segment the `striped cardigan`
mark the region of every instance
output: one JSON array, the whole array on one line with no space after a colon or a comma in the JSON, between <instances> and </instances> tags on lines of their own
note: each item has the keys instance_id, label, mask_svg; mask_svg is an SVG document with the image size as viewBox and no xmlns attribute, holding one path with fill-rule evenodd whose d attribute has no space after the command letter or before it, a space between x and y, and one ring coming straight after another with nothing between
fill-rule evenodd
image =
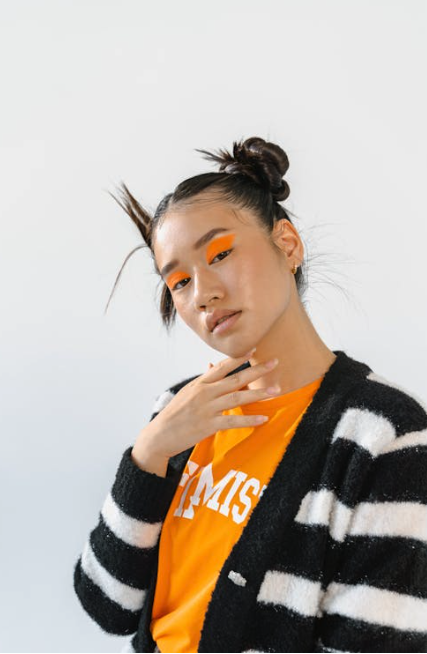
<instances>
[{"instance_id":1,"label":"striped cardigan","mask_svg":"<svg viewBox=\"0 0 427 654\"><path fill-rule=\"evenodd\" d=\"M337 349L336 358L325 375L269 483L222 568L206 611L197 652L427 652L427 412L422 400L379 375L368 366ZM131 460L132 445L123 453L113 485L74 569L74 589L84 609L105 633L131 635L122 651L150 652L159 651L150 633L150 619L157 574L159 538L163 522L192 448L171 458L165 478L138 468ZM152 419L193 376L173 385L156 399ZM249 361L234 371L250 366Z\"/></svg>"}]
</instances>

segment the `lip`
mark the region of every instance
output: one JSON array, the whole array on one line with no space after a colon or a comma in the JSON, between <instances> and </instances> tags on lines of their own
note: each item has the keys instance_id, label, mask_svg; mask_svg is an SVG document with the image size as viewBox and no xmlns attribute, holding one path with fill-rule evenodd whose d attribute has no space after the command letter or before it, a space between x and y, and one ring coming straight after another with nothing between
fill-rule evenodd
<instances>
[{"instance_id":1,"label":"lip","mask_svg":"<svg viewBox=\"0 0 427 654\"><path fill-rule=\"evenodd\" d=\"M211 313L206 315L205 319L205 323L208 330L211 334L217 322L222 318L226 316L231 315L240 311L240 310L228 308L224 308L220 309L218 308Z\"/></svg>"},{"instance_id":2,"label":"lip","mask_svg":"<svg viewBox=\"0 0 427 654\"><path fill-rule=\"evenodd\" d=\"M239 311L220 323L213 329L212 333L216 335L222 334L230 329L238 320L242 312Z\"/></svg>"}]
</instances>

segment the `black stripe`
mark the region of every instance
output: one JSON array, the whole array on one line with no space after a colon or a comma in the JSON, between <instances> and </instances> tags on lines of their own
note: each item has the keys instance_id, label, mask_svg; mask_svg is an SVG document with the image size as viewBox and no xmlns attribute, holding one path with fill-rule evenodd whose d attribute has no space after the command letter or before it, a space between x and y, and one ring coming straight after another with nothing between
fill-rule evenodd
<instances>
[{"instance_id":1,"label":"black stripe","mask_svg":"<svg viewBox=\"0 0 427 654\"><path fill-rule=\"evenodd\" d=\"M145 549L132 546L126 543L120 539L112 532L101 518L99 525L90 533L90 544L97 559L102 566L112 575L117 579L130 586L141 589L147 588L157 561L157 555L158 543L153 547Z\"/></svg>"},{"instance_id":2,"label":"black stripe","mask_svg":"<svg viewBox=\"0 0 427 654\"><path fill-rule=\"evenodd\" d=\"M418 502L424 504L425 514L427 522L427 446L417 446L389 452L382 454L376 458L374 464L367 474L360 497L360 501Z\"/></svg>"},{"instance_id":3,"label":"black stripe","mask_svg":"<svg viewBox=\"0 0 427 654\"><path fill-rule=\"evenodd\" d=\"M321 640L326 647L333 648L346 652L427 652L427 632L412 632L399 630L394 628L359 620L354 620L345 616L324 614L321 621Z\"/></svg>"},{"instance_id":4,"label":"black stripe","mask_svg":"<svg viewBox=\"0 0 427 654\"><path fill-rule=\"evenodd\" d=\"M140 611L134 612L122 608L116 603L110 600L100 588L94 584L81 567L81 560L80 557L74 568L73 583L75 591L84 609L89 615L102 629L108 633L118 635L132 634L137 630L140 615Z\"/></svg>"},{"instance_id":5,"label":"black stripe","mask_svg":"<svg viewBox=\"0 0 427 654\"><path fill-rule=\"evenodd\" d=\"M369 584L376 587L405 594L416 595L420 598L427 599L427 544L410 538L396 537L348 536L345 542L345 555L342 559L335 581L346 584ZM427 630L427 608L426 610L426 632Z\"/></svg>"}]
</instances>

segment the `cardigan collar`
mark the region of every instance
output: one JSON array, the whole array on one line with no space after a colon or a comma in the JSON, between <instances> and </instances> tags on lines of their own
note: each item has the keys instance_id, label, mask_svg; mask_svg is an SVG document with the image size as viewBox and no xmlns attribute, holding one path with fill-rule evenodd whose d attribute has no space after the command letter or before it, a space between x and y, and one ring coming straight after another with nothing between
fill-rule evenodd
<instances>
[{"instance_id":1,"label":"cardigan collar","mask_svg":"<svg viewBox=\"0 0 427 654\"><path fill-rule=\"evenodd\" d=\"M242 635L239 630L245 623L243 615L255 601L265 570L259 563L270 560L282 540L282 533L295 518L302 500L321 473L327 448L344 406L346 396L351 387L371 372L369 366L350 357L342 350L334 350L336 358L326 372L320 385L297 427L296 431L266 488L252 512L240 537L232 549L222 568L206 611L198 652L227 651L237 651ZM217 627L221 618L224 602L230 609L228 623L237 627L220 633ZM248 367L248 362L238 368Z\"/></svg>"}]
</instances>

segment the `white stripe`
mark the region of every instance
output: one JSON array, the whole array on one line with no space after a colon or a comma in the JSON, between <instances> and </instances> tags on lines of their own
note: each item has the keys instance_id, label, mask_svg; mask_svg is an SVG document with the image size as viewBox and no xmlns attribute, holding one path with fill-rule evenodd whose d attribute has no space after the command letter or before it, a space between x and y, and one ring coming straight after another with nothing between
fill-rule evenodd
<instances>
[{"instance_id":1,"label":"white stripe","mask_svg":"<svg viewBox=\"0 0 427 654\"><path fill-rule=\"evenodd\" d=\"M331 490L323 489L319 491L310 491L304 496L295 519L296 522L310 526L320 525L328 527L331 537L335 540L341 542L345 540L346 535L381 536L404 537L417 539L427 544L427 505L415 502L361 502L353 509L340 502Z\"/></svg>"},{"instance_id":2,"label":"white stripe","mask_svg":"<svg viewBox=\"0 0 427 654\"><path fill-rule=\"evenodd\" d=\"M386 447L393 443L396 437L395 430L391 422L384 417L369 410L356 408L350 408L345 411L341 417L334 431L331 439L332 443L339 438L353 441L360 447L364 448L374 457Z\"/></svg>"},{"instance_id":3,"label":"white stripe","mask_svg":"<svg viewBox=\"0 0 427 654\"><path fill-rule=\"evenodd\" d=\"M336 652L345 654L349 654L351 653L347 650L340 650L332 648L327 646L319 639L317 645L321 648L320 652Z\"/></svg>"},{"instance_id":4,"label":"white stripe","mask_svg":"<svg viewBox=\"0 0 427 654\"><path fill-rule=\"evenodd\" d=\"M427 406L425 403L424 399L419 396L412 391L404 387L399 385L393 381L389 380L374 372L370 372L366 377L368 379L387 385L400 391L406 395L410 397L419 403L422 408L427 412Z\"/></svg>"},{"instance_id":5,"label":"white stripe","mask_svg":"<svg viewBox=\"0 0 427 654\"><path fill-rule=\"evenodd\" d=\"M162 522L150 523L133 518L123 512L114 500L110 492L107 496L101 510L102 516L111 531L119 538L127 544L141 548L151 548L156 545L161 531Z\"/></svg>"},{"instance_id":6,"label":"white stripe","mask_svg":"<svg viewBox=\"0 0 427 654\"><path fill-rule=\"evenodd\" d=\"M350 535L384 536L405 537L417 539L427 544L427 505L414 502L362 502L357 505L349 531Z\"/></svg>"},{"instance_id":7,"label":"white stripe","mask_svg":"<svg viewBox=\"0 0 427 654\"><path fill-rule=\"evenodd\" d=\"M87 541L83 550L81 558L81 562L82 568L85 573L92 581L97 586L102 590L109 599L117 603L121 608L133 611L138 611L142 608L147 591L134 588L121 582L111 575L100 563L96 557L90 545L90 541Z\"/></svg>"},{"instance_id":8,"label":"white stripe","mask_svg":"<svg viewBox=\"0 0 427 654\"><path fill-rule=\"evenodd\" d=\"M392 442L387 446L384 449L381 453L381 455L390 452L404 449L412 447L415 448L422 446L427 447L427 429L419 431L408 432L397 437L394 442Z\"/></svg>"},{"instance_id":9,"label":"white stripe","mask_svg":"<svg viewBox=\"0 0 427 654\"><path fill-rule=\"evenodd\" d=\"M317 491L309 491L304 497L300 505L295 521L309 526L320 525L327 526L333 539L340 542L344 540L350 521L352 513L352 509L340 501L332 490L324 489Z\"/></svg>"},{"instance_id":10,"label":"white stripe","mask_svg":"<svg viewBox=\"0 0 427 654\"><path fill-rule=\"evenodd\" d=\"M322 590L320 581L314 581L294 574L281 572L276 570L268 570L266 573L260 588L257 598L259 602L279 604L289 609L305 616L313 616L317 615Z\"/></svg>"},{"instance_id":11,"label":"white stripe","mask_svg":"<svg viewBox=\"0 0 427 654\"><path fill-rule=\"evenodd\" d=\"M333 582L328 587L322 603L322 608L326 613L342 615L355 620L363 620L372 624L378 624L397 629L427 633L427 600L405 594L361 584L355 585L349 585Z\"/></svg>"},{"instance_id":12,"label":"white stripe","mask_svg":"<svg viewBox=\"0 0 427 654\"><path fill-rule=\"evenodd\" d=\"M133 647L132 643L133 635L132 638L128 640L120 651L120 654L125 653L132 653L136 651Z\"/></svg>"},{"instance_id":13,"label":"white stripe","mask_svg":"<svg viewBox=\"0 0 427 654\"><path fill-rule=\"evenodd\" d=\"M152 408L152 413L161 411L172 399L174 395L171 391L167 390L163 392L156 398L156 399L154 404Z\"/></svg>"}]
</instances>

